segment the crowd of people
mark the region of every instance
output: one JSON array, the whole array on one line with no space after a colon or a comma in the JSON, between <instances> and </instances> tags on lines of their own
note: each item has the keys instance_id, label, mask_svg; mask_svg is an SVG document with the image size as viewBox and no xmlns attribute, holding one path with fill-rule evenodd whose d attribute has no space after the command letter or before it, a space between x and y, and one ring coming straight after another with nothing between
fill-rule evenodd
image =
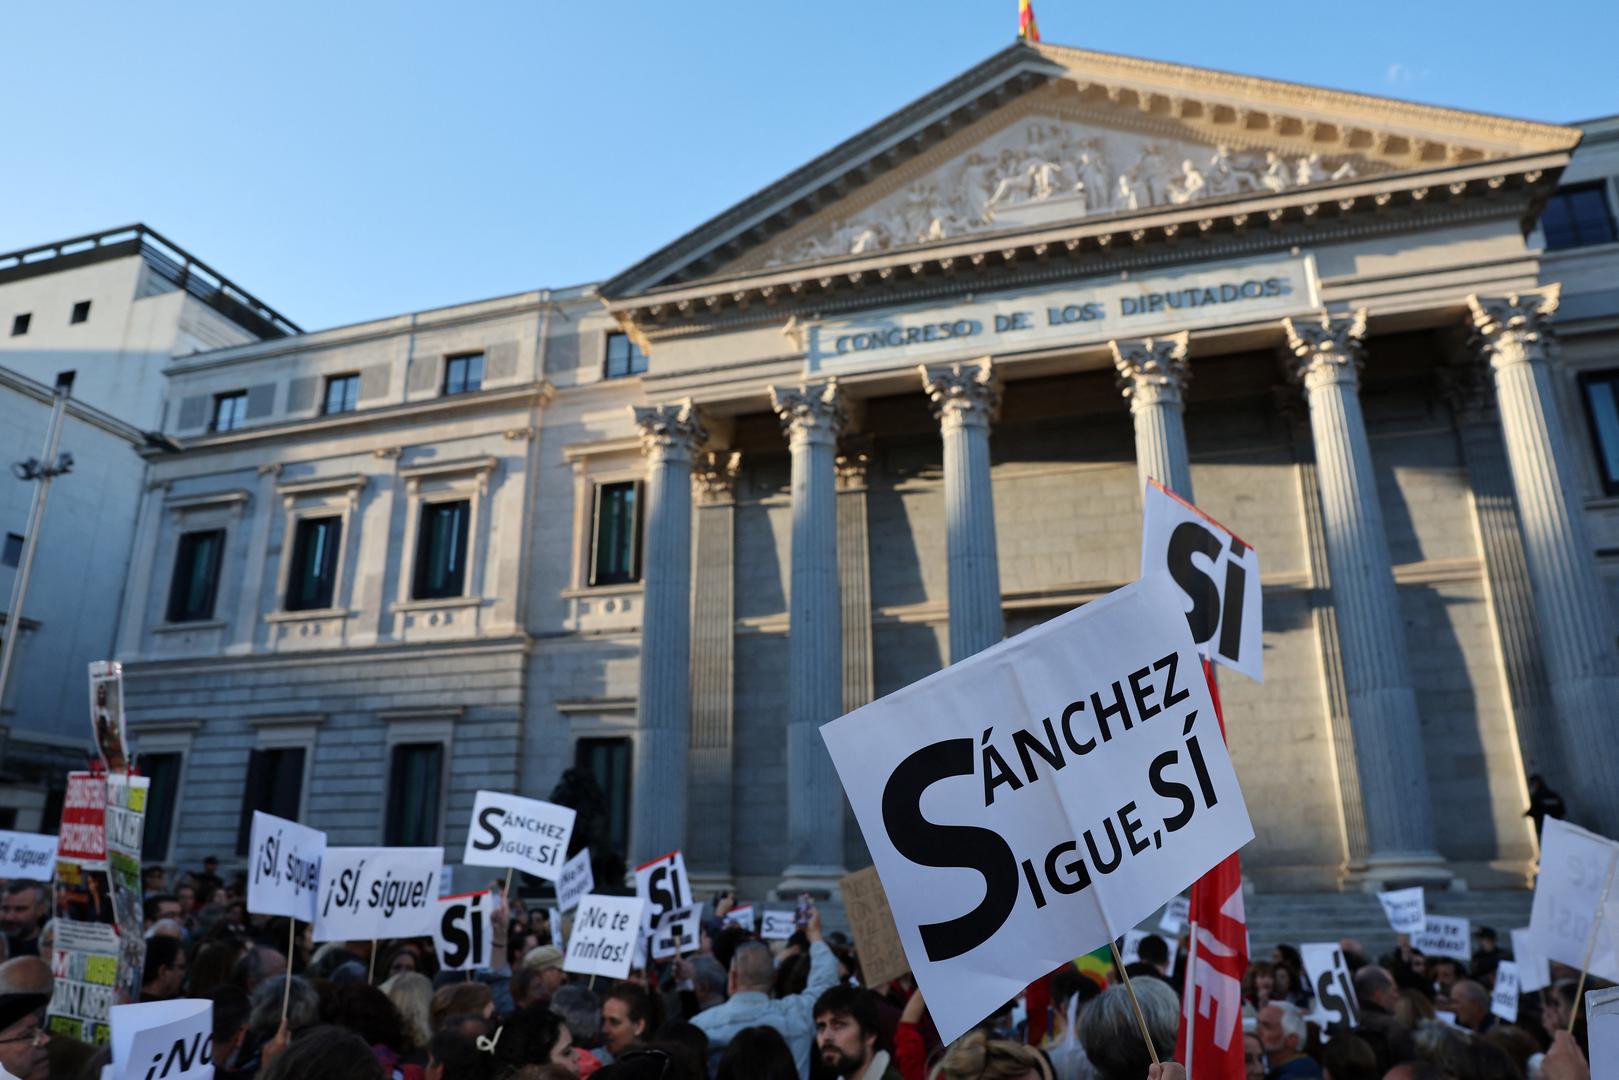
<instances>
[{"instance_id":1,"label":"crowd of people","mask_svg":"<svg viewBox=\"0 0 1619 1080\"><path fill-rule=\"evenodd\" d=\"M639 966L622 982L568 975L545 906L526 907L515 894L496 909L494 966L474 972L440 971L431 939L312 943L309 925L248 914L244 877L222 878L214 861L172 883L161 867L145 873L146 960L141 977L141 999L207 998L213 1006L212 1060L220 1080L573 1080L1118 1080L1175 1080L1186 1075L1174 1062L1185 975L1161 937L1146 936L1126 974L1064 966L964 1036L944 1046L910 977L874 987L864 985L855 944L841 933L825 931L815 908L787 942L763 942L753 930L724 920L731 897L715 900L695 953ZM1359 1005L1358 1025L1320 1027L1298 950L1285 946L1250 966L1242 983L1245 1078L1363 1080L1582 1080L1588 1078L1583 1017L1574 1022L1577 972L1560 969L1551 989L1522 997L1515 1023L1491 1013L1491 988L1503 951L1482 927L1471 963L1426 957L1405 942L1375 961L1354 941L1342 941ZM7 883L0 906L5 953L0 968L0 1080L96 1077L109 1052L44 1028L51 986L50 889L35 882Z\"/></svg>"}]
</instances>

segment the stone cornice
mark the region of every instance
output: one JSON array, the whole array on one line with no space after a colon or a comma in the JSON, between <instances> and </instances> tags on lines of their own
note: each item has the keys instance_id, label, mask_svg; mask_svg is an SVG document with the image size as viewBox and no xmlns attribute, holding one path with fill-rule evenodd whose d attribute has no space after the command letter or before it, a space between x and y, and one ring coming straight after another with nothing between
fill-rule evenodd
<instances>
[{"instance_id":1,"label":"stone cornice","mask_svg":"<svg viewBox=\"0 0 1619 1080\"><path fill-rule=\"evenodd\" d=\"M780 267L732 279L711 279L608 302L621 324L648 348L660 339L865 307L910 304L932 296L1017 287L1043 280L1106 273L1118 269L1165 264L1437 226L1451 222L1506 216L1531 220L1569 159L1566 150L1509 161L1481 162L1351 180L1264 196L1248 195L961 239L823 262Z\"/></svg>"}]
</instances>

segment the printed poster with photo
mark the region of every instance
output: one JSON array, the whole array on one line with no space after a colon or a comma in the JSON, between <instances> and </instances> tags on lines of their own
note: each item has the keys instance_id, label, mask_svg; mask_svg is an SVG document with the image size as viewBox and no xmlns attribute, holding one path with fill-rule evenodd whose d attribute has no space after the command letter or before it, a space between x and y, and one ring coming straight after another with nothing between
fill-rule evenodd
<instances>
[{"instance_id":1,"label":"printed poster with photo","mask_svg":"<svg viewBox=\"0 0 1619 1080\"><path fill-rule=\"evenodd\" d=\"M114 661L97 661L89 664L89 673L92 733L99 754L109 773L128 773L130 766L123 702L123 680L121 663Z\"/></svg>"}]
</instances>

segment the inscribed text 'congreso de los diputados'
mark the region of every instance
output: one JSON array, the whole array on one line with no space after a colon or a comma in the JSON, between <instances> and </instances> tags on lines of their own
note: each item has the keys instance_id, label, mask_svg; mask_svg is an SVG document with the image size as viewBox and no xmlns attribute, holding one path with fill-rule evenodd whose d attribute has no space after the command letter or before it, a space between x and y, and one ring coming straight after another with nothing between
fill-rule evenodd
<instances>
[{"instance_id":1,"label":"inscribed text 'congreso de los diputados'","mask_svg":"<svg viewBox=\"0 0 1619 1080\"><path fill-rule=\"evenodd\" d=\"M819 724L1135 579L1144 481L1155 476L1241 535L1262 556L1264 683L1221 674L1230 746L1258 834L1242 865L1258 894L1358 889L1379 881L1521 890L1537 857L1525 777L1543 773L1583 823L1619 834L1619 661L1612 610L1619 536L1618 294L1612 216L1619 123L1561 126L1451 110L1089 51L1017 43L606 280L193 352L168 367L165 431L177 448L150 448L116 650L126 667L131 734L180 784L167 861L237 852L254 806L301 818L340 844L462 844L475 790L495 787L545 798L573 765L593 775L605 793L600 839L634 862L680 847L696 879L753 894L827 886L868 859L817 731Z\"/></svg>"}]
</instances>

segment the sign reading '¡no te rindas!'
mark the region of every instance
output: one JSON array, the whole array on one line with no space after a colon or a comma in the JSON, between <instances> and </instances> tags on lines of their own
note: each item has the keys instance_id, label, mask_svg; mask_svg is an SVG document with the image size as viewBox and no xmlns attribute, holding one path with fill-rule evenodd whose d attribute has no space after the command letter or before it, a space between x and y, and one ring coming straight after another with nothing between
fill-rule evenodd
<instances>
[{"instance_id":1,"label":"sign reading '\u00a1no te rindas!'","mask_svg":"<svg viewBox=\"0 0 1619 1080\"><path fill-rule=\"evenodd\" d=\"M1194 267L1181 271L1145 276L1113 276L1039 289L964 298L960 303L863 312L843 319L818 320L806 324L803 342L809 374L838 374L846 371L906 365L921 360L939 360L1160 335L1220 325L1233 325L1315 311L1321 306L1313 260L1307 255L1288 255L1267 259Z\"/></svg>"}]
</instances>

